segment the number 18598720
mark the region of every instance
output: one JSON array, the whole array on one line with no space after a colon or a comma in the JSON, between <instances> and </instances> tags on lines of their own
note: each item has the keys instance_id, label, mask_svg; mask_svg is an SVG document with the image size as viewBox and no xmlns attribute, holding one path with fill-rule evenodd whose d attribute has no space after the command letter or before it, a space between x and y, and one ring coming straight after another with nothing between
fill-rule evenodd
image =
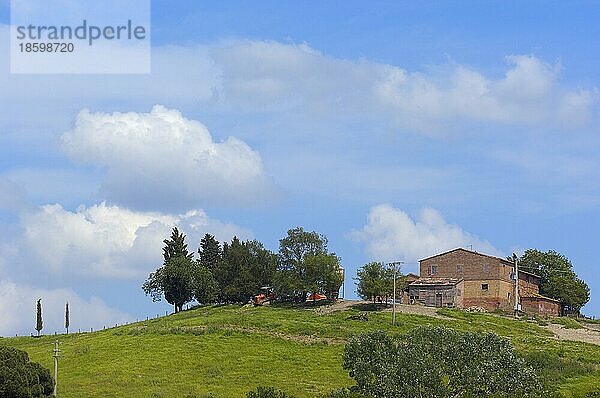
<instances>
[{"instance_id":1,"label":"number 18598720","mask_svg":"<svg viewBox=\"0 0 600 398\"><path fill-rule=\"evenodd\" d=\"M25 53L41 53L45 52L50 53L70 53L74 52L74 43L34 43L29 42L27 43L19 43L20 52Z\"/></svg>"}]
</instances>

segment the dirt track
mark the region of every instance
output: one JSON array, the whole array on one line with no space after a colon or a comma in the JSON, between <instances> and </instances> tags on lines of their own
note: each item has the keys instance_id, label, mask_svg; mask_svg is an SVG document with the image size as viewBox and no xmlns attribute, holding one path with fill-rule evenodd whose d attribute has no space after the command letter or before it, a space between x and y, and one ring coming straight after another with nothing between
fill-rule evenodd
<instances>
[{"instance_id":1,"label":"dirt track","mask_svg":"<svg viewBox=\"0 0 600 398\"><path fill-rule=\"evenodd\" d=\"M557 339L560 339L576 341L600 345L600 331L590 328L585 327L581 329L566 329L561 325L554 324L550 324L546 327L553 332Z\"/></svg>"}]
</instances>

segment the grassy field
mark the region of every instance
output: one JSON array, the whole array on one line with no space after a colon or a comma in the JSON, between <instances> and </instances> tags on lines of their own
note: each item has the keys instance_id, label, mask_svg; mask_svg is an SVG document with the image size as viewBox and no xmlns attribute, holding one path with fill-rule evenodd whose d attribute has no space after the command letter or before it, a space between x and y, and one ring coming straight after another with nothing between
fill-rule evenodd
<instances>
[{"instance_id":1,"label":"grassy field","mask_svg":"<svg viewBox=\"0 0 600 398\"><path fill-rule=\"evenodd\" d=\"M419 325L430 324L471 331L490 331L509 338L517 350L538 369L544 380L566 397L600 397L600 346L554 339L550 332L534 322L518 321L490 314L469 313L456 310L440 310L443 319L418 315L398 314L396 327L390 325L390 312L366 311L360 307L322 314L311 308L219 306L197 308L174 315L92 333L59 336L61 354L59 380L59 397L244 397L246 392L259 385L275 386L299 397L316 397L334 388L352 385L352 381L340 365L345 340L350 336L365 331L381 329L401 334ZM25 337L0 339L0 344L13 346L27 351L32 359L51 369L54 335L40 338Z\"/></svg>"}]
</instances>

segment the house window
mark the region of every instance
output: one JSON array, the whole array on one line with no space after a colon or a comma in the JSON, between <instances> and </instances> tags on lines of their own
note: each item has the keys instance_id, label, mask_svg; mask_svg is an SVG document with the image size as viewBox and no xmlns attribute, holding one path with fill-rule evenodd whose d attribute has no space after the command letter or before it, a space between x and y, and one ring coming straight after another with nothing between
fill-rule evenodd
<instances>
[{"instance_id":1,"label":"house window","mask_svg":"<svg viewBox=\"0 0 600 398\"><path fill-rule=\"evenodd\" d=\"M430 265L428 268L428 273L429 275L433 275L437 274L437 269L438 269L437 265Z\"/></svg>"},{"instance_id":2,"label":"house window","mask_svg":"<svg viewBox=\"0 0 600 398\"><path fill-rule=\"evenodd\" d=\"M463 273L463 265L461 264L457 264L457 273L460 275L464 274Z\"/></svg>"},{"instance_id":3,"label":"house window","mask_svg":"<svg viewBox=\"0 0 600 398\"><path fill-rule=\"evenodd\" d=\"M511 294L509 291L507 294L507 298L510 299L511 295Z\"/></svg>"},{"instance_id":4,"label":"house window","mask_svg":"<svg viewBox=\"0 0 600 398\"><path fill-rule=\"evenodd\" d=\"M489 269L488 264L483 264L482 269L484 273L488 273L489 271Z\"/></svg>"},{"instance_id":5,"label":"house window","mask_svg":"<svg viewBox=\"0 0 600 398\"><path fill-rule=\"evenodd\" d=\"M482 283L481 288L483 291L487 291L489 288L489 284L485 283L487 284L483 284Z\"/></svg>"}]
</instances>

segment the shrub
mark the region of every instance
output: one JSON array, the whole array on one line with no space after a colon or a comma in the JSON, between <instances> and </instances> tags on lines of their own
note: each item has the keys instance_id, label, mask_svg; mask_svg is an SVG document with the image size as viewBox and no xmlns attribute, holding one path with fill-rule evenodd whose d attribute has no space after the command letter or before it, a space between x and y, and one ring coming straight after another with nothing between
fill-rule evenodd
<instances>
[{"instance_id":1,"label":"shrub","mask_svg":"<svg viewBox=\"0 0 600 398\"><path fill-rule=\"evenodd\" d=\"M49 371L37 363L33 362L29 362L29 358L26 352L10 347L0 347L0 397L7 398L29 398L48 397L52 394L54 383Z\"/></svg>"},{"instance_id":2,"label":"shrub","mask_svg":"<svg viewBox=\"0 0 600 398\"><path fill-rule=\"evenodd\" d=\"M321 398L372 398L372 397L355 392L352 391L344 388L345 389L340 389L331 391L330 393L322 396Z\"/></svg>"},{"instance_id":3,"label":"shrub","mask_svg":"<svg viewBox=\"0 0 600 398\"><path fill-rule=\"evenodd\" d=\"M273 387L268 387L260 386L255 389L247 393L246 398L294 398L294 396L286 393L280 390L277 390Z\"/></svg>"},{"instance_id":4,"label":"shrub","mask_svg":"<svg viewBox=\"0 0 600 398\"><path fill-rule=\"evenodd\" d=\"M490 396L496 394L507 396L524 396L537 390L540 384L534 370L514 354L509 341L494 334L468 333L455 331L447 328L426 326L414 329L400 339L394 339L382 331L367 333L351 339L345 348L343 366L356 381L357 392L380 398L388 398L426 396L432 398L462 396Z\"/></svg>"}]
</instances>

